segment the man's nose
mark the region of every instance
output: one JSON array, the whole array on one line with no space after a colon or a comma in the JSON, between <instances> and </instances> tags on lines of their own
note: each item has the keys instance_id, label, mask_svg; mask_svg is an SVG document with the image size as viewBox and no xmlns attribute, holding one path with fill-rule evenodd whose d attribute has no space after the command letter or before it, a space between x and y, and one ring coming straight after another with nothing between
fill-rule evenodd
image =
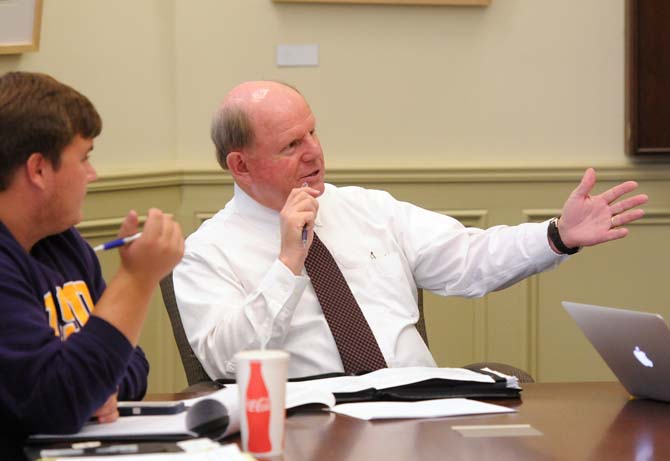
<instances>
[{"instance_id":1,"label":"man's nose","mask_svg":"<svg viewBox=\"0 0 670 461\"><path fill-rule=\"evenodd\" d=\"M318 138L312 135L308 135L305 144L306 148L304 152L302 157L303 161L310 161L317 157L321 155L322 149Z\"/></svg>"},{"instance_id":2,"label":"man's nose","mask_svg":"<svg viewBox=\"0 0 670 461\"><path fill-rule=\"evenodd\" d=\"M97 173L94 167L90 165L89 164L89 168L87 172L87 178L88 182L92 182L96 180L98 178Z\"/></svg>"}]
</instances>

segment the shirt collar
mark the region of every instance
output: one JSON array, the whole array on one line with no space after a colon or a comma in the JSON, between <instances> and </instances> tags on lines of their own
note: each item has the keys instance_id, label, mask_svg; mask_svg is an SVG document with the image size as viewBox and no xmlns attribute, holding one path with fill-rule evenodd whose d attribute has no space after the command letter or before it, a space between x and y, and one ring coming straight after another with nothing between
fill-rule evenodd
<instances>
[{"instance_id":1,"label":"shirt collar","mask_svg":"<svg viewBox=\"0 0 670 461\"><path fill-rule=\"evenodd\" d=\"M236 212L243 216L247 216L253 219L257 219L272 224L279 224L279 213L276 211L262 205L251 197L236 184L234 186L234 201Z\"/></svg>"},{"instance_id":2,"label":"shirt collar","mask_svg":"<svg viewBox=\"0 0 670 461\"><path fill-rule=\"evenodd\" d=\"M234 201L236 212L244 216L248 216L254 219L258 219L264 222L279 225L279 212L262 205L250 196L235 183L234 186ZM327 200L326 196L331 185L326 184L323 194L316 199L320 205L320 210ZM324 225L324 221L321 211L316 216L315 224L317 228Z\"/></svg>"}]
</instances>

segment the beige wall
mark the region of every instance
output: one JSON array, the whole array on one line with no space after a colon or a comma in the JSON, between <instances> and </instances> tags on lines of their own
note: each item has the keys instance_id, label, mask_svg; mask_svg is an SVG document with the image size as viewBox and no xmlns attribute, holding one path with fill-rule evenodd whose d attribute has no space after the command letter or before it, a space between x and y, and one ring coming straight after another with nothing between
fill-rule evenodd
<instances>
[{"instance_id":1,"label":"beige wall","mask_svg":"<svg viewBox=\"0 0 670 461\"><path fill-rule=\"evenodd\" d=\"M211 167L211 147L205 130L216 101L233 85L246 79L273 78L293 83L306 94L319 121L318 128L331 167L373 167L410 168L417 167L559 165L619 165L627 162L624 155L623 74L624 53L623 0L566 1L534 0L495 0L487 8L276 4L268 0L201 0L176 2L177 122L179 167ZM275 46L281 43L317 43L320 47L320 68L275 68L274 61Z\"/></svg>"},{"instance_id":2,"label":"beige wall","mask_svg":"<svg viewBox=\"0 0 670 461\"><path fill-rule=\"evenodd\" d=\"M44 0L41 43L39 52L13 56L0 56L0 73L12 70L24 70L46 72L78 89L92 100L103 117L103 133L96 141L93 162L101 175L113 172L130 172L172 168L175 164L175 136L174 45L173 2L161 0Z\"/></svg>"},{"instance_id":3,"label":"beige wall","mask_svg":"<svg viewBox=\"0 0 670 461\"><path fill-rule=\"evenodd\" d=\"M669 314L670 300L662 285L666 274L670 179L667 163L657 168L635 165L624 155L624 0L495 0L486 8L348 5L275 4L269 0L45 0L40 52L0 57L0 73L17 69L47 72L81 90L93 100L103 116L105 127L95 146L94 163L103 179L92 187L81 229L93 243L111 237L127 208L135 207L143 214L150 205L174 212L187 232L194 229L203 214L214 212L230 196L230 179L217 169L208 132L210 115L227 90L246 79L279 79L297 85L312 103L330 171L328 179L339 184L353 183L387 189L399 197L454 215L469 225L485 226L541 219L555 214L585 165L597 166L608 184L633 176L651 196L651 217L633 228L629 240L581 254L558 270L479 300L446 300L428 297L428 327L433 350L441 365L456 365L485 358L506 361L528 368L541 380L612 378L558 305L563 298L637 307ZM151 391L172 391L186 384L161 301L156 297L142 341L152 363ZM319 68L276 68L274 62L276 44L315 43L321 47ZM112 252L103 256L104 273L111 274L118 262Z\"/></svg>"},{"instance_id":4,"label":"beige wall","mask_svg":"<svg viewBox=\"0 0 670 461\"><path fill-rule=\"evenodd\" d=\"M276 4L268 0L45 0L41 51L16 57L0 56L0 72L16 69L39 70L53 74L90 95L104 117L105 129L97 145L95 163L101 174L172 169L216 169L208 134L209 117L224 93L239 81L263 78L280 79L297 85L309 99L319 120L318 128L331 168L438 168L479 166L620 165L628 163L624 153L624 0L561 1L539 0L494 0L489 7ZM277 68L274 64L276 44L315 43L321 47L319 68Z\"/></svg>"}]
</instances>

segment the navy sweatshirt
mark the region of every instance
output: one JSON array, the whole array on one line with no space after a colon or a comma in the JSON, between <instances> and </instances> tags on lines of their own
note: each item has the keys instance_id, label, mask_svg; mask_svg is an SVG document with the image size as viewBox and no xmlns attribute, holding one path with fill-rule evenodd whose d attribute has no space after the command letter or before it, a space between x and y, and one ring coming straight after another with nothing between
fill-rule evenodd
<instances>
[{"instance_id":1,"label":"navy sweatshirt","mask_svg":"<svg viewBox=\"0 0 670 461\"><path fill-rule=\"evenodd\" d=\"M36 433L75 433L117 389L119 400L138 400L145 395L149 365L141 349L133 347L121 332L104 320L94 315L94 306L104 291L105 285L95 253L74 228L37 242L29 254L19 244L4 225L0 222L0 426L19 436Z\"/></svg>"}]
</instances>

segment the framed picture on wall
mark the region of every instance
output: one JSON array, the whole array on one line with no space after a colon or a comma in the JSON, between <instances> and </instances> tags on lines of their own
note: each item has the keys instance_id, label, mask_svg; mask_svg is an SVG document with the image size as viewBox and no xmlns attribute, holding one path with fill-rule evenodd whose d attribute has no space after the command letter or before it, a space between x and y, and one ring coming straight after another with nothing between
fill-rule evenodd
<instances>
[{"instance_id":1,"label":"framed picture on wall","mask_svg":"<svg viewBox=\"0 0 670 461\"><path fill-rule=\"evenodd\" d=\"M403 5L443 5L466 6L485 6L490 4L492 0L272 0L277 3L320 3L343 4L380 4Z\"/></svg>"},{"instance_id":2,"label":"framed picture on wall","mask_svg":"<svg viewBox=\"0 0 670 461\"><path fill-rule=\"evenodd\" d=\"M627 68L626 97L626 141L627 153L638 158L655 158L670 159L670 91L670 31L667 26L670 15L670 3L666 0L627 0L626 7L627 34L626 39L626 64Z\"/></svg>"},{"instance_id":3,"label":"framed picture on wall","mask_svg":"<svg viewBox=\"0 0 670 461\"><path fill-rule=\"evenodd\" d=\"M37 51L39 47L42 9L42 0L0 0L0 54L16 54L33 51Z\"/></svg>"}]
</instances>

